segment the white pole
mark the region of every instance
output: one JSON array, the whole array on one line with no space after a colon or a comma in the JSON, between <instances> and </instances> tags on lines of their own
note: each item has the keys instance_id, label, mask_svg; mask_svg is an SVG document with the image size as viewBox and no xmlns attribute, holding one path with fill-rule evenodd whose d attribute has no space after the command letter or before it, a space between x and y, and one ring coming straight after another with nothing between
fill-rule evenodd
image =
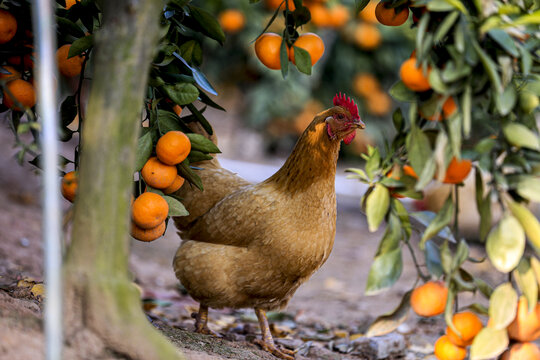
<instances>
[{"instance_id":1,"label":"white pole","mask_svg":"<svg viewBox=\"0 0 540 360\"><path fill-rule=\"evenodd\" d=\"M51 0L35 0L33 4L33 25L38 56L37 62L38 82L38 113L42 121L42 133L41 137L43 177L43 222L45 279L46 289L45 308L44 312L45 350L47 360L60 360L62 356L63 337L62 328L62 282L61 273L62 261L61 238L61 218L58 164L58 143L57 139L58 121L57 101L55 79L58 78L55 58L56 46L56 29L54 21L54 7L55 3Z\"/></svg>"}]
</instances>

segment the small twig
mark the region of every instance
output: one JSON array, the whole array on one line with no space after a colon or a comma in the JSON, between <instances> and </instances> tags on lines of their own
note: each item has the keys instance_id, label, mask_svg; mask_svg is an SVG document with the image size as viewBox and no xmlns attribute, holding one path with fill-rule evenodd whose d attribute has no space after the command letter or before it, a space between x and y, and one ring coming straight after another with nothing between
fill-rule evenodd
<instances>
[{"instance_id":1,"label":"small twig","mask_svg":"<svg viewBox=\"0 0 540 360\"><path fill-rule=\"evenodd\" d=\"M458 224L459 212L459 189L457 184L455 184L453 188L454 194L454 217L453 232L457 242L458 240L459 242L459 228Z\"/></svg>"},{"instance_id":2,"label":"small twig","mask_svg":"<svg viewBox=\"0 0 540 360\"><path fill-rule=\"evenodd\" d=\"M429 276L425 275L422 271L420 266L417 260L416 256L412 247L409 241L407 240L404 241L408 248L411 254L412 259L417 271L418 275L425 281L425 280L429 280Z\"/></svg>"}]
</instances>

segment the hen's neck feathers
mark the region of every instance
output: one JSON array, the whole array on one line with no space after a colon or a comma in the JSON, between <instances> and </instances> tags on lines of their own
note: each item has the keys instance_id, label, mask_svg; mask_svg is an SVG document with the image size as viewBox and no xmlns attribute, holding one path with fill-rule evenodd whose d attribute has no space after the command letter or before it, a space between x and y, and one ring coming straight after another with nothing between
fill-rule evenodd
<instances>
[{"instance_id":1,"label":"hen's neck feathers","mask_svg":"<svg viewBox=\"0 0 540 360\"><path fill-rule=\"evenodd\" d=\"M327 116L328 110L317 115L310 125L306 129L296 144L291 154L281 168L263 183L268 184L272 184L285 191L290 191L291 193L302 192L306 190L311 186L315 184L319 184L323 186L328 186L330 191L334 189L336 166L340 145L340 141L331 140L327 133L325 120Z\"/></svg>"}]
</instances>

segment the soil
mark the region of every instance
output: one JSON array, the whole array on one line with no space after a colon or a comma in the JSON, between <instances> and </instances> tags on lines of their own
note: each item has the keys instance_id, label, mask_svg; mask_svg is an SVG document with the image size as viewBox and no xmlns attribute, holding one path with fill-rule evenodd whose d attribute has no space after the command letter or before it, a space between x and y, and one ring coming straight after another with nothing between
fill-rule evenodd
<instances>
[{"instance_id":1,"label":"soil","mask_svg":"<svg viewBox=\"0 0 540 360\"><path fill-rule=\"evenodd\" d=\"M277 343L298 350L296 359L356 359L369 358L349 352L352 339L360 337L374 318L396 307L404 293L412 288L416 280L416 273L408 252L404 249L404 269L400 279L391 289L375 296L365 296L364 291L368 272L382 232L369 233L364 216L359 209L359 199L339 198L337 233L333 252L325 265L305 284L296 293L287 309L281 313L269 313ZM0 121L0 325L0 359L43 359L44 342L42 323L42 297L32 292L32 284L42 282L43 274L40 192L40 179L29 164L18 165L14 159L13 138L4 121ZM172 271L172 257L180 241L171 223L163 239L150 243L133 242L130 264L134 280L142 289L143 306L151 322L182 350L188 359L276 359L250 342L259 334L253 310L210 310L210 328L222 334L222 339L193 333L193 320L190 315L198 306L181 288ZM444 320L440 317L429 319L419 318L411 312L406 322L399 327L397 333L403 336L407 346L393 357L418 359L431 356L434 342L444 331ZM476 270L485 274L491 270L487 264L476 265ZM78 354L68 353L65 358L78 359ZM69 204L66 200L63 205L67 211ZM483 255L476 250L475 258ZM464 302L474 301L472 297Z\"/></svg>"}]
</instances>

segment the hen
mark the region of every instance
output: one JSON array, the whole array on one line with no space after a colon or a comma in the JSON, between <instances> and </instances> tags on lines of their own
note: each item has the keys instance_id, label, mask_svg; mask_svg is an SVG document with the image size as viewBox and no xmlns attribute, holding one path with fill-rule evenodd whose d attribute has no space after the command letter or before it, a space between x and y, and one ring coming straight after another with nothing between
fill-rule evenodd
<instances>
[{"instance_id":1,"label":"hen","mask_svg":"<svg viewBox=\"0 0 540 360\"><path fill-rule=\"evenodd\" d=\"M298 287L304 282L326 261L333 247L336 225L335 173L341 139L348 145L354 138L356 129L365 127L359 116L356 104L344 95L338 94L333 101L335 106L318 114L303 133L285 164L271 177L259 184L251 184L220 166L216 159L198 163L202 169L197 171L204 185L204 192L185 185L178 193L191 215L174 219L183 241L176 253L173 264L177 277L193 298L200 303L195 326L198 332L211 333L207 326L208 308L254 308L262 331L262 340L257 341L262 348L283 359L293 359L291 351L277 348L270 332L265 311L284 308Z\"/></svg>"}]
</instances>

